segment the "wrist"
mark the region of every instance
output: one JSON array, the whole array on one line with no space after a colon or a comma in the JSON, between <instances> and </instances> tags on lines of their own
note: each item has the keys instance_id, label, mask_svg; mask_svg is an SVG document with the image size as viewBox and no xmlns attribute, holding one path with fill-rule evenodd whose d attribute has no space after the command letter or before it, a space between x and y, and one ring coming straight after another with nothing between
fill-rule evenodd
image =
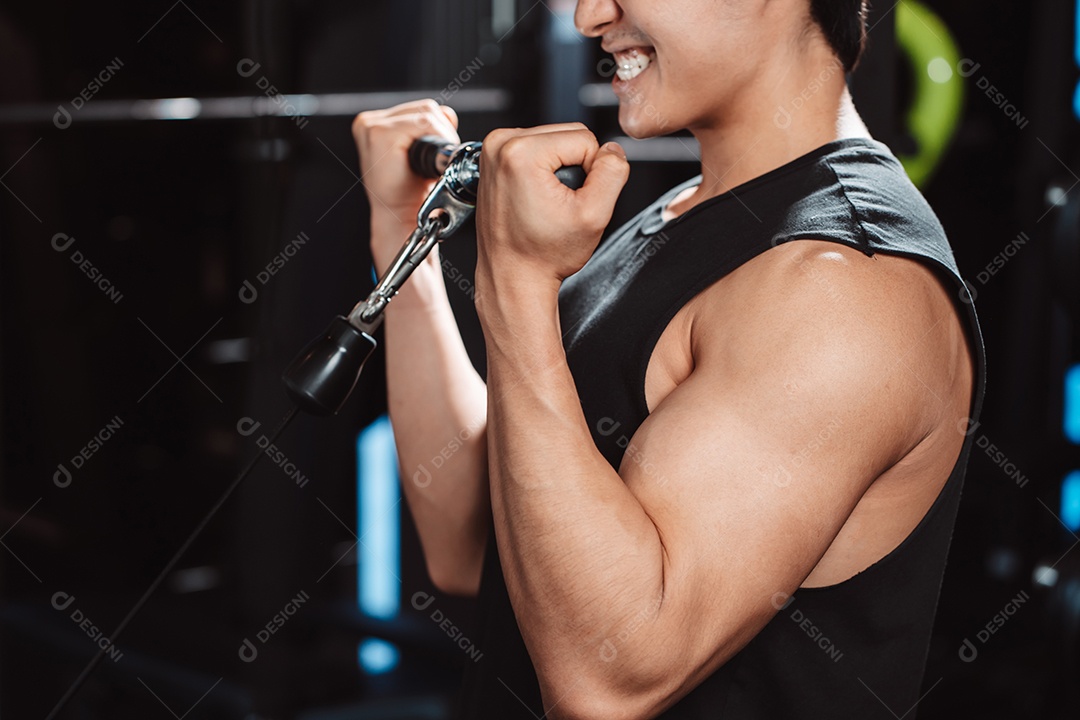
<instances>
[{"instance_id":1,"label":"wrist","mask_svg":"<svg viewBox=\"0 0 1080 720\"><path fill-rule=\"evenodd\" d=\"M484 294L494 300L498 299L514 303L525 303L557 298L562 281L546 264L531 262L528 258L503 256L494 257L482 251L478 255L475 274L478 295L482 287L486 292Z\"/></svg>"},{"instance_id":2,"label":"wrist","mask_svg":"<svg viewBox=\"0 0 1080 720\"><path fill-rule=\"evenodd\" d=\"M558 294L561 283L556 277L518 265L499 263L500 272L496 273L488 263L481 262L477 265L475 303L477 312L482 324L496 326L526 324L533 325L549 316L557 321Z\"/></svg>"}]
</instances>

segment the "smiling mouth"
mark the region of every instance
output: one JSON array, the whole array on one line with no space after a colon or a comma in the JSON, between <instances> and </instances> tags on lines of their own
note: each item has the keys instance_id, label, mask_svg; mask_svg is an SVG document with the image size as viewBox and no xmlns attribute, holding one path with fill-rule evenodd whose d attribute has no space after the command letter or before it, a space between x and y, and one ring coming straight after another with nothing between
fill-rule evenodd
<instances>
[{"instance_id":1,"label":"smiling mouth","mask_svg":"<svg viewBox=\"0 0 1080 720\"><path fill-rule=\"evenodd\" d=\"M613 53L616 66L616 75L619 80L627 82L641 75L652 63L655 59L655 51L650 48L634 48Z\"/></svg>"}]
</instances>

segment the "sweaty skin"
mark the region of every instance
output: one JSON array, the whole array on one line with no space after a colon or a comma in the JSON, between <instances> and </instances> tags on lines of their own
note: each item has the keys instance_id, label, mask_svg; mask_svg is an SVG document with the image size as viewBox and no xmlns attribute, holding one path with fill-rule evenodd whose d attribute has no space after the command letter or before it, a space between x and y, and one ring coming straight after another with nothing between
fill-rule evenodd
<instances>
[{"instance_id":1,"label":"sweaty skin","mask_svg":"<svg viewBox=\"0 0 1080 720\"><path fill-rule=\"evenodd\" d=\"M935 499L959 455L972 392L973 364L960 321L948 294L929 270L913 261L879 254L872 258L832 242L801 240L770 249L737 269L686 304L666 328L649 361L645 393L651 413L631 440L637 451L614 472L593 444L562 347L557 295L561 281L584 265L601 237L630 170L620 147L600 145L582 124L496 130L485 138L477 219L476 304L488 347L487 387L471 371L450 321L436 264L387 315L389 389L407 499L416 518L432 579L447 591L476 592L483 549L483 521L490 505L510 600L539 678L545 709L552 718L646 718L672 705L746 644L779 609L775 597L848 579L892 550L912 531ZM644 72L628 82L616 80L621 125L630 136L646 137L688 127L701 145L703 183L670 203L667 218L838 138L865 135L830 47L809 23L807 0L582 0L574 19L580 31L616 54L636 47L653 58ZM402 188L394 167L418 129L449 118L433 103L369 116L354 126L361 154ZM477 415L482 430L421 488L412 473ZM401 192L371 199L387 209L373 223L373 246L400 229L388 218L418 197ZM587 183L575 193L552 176L556 167L583 164ZM773 122L777 108L800 96L807 100L785 128ZM596 662L602 641L630 628L611 662ZM762 482L778 467L794 468L785 482ZM832 428L829 440L805 454L824 428ZM364 174L370 197L380 188ZM645 468L662 468L662 484Z\"/></svg>"}]
</instances>

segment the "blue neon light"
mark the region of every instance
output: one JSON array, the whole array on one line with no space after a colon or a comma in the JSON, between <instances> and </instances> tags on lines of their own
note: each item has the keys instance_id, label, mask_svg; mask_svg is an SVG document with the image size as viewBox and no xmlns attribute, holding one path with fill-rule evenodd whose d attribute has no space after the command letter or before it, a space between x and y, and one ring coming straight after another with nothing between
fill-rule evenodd
<instances>
[{"instance_id":1,"label":"blue neon light","mask_svg":"<svg viewBox=\"0 0 1080 720\"><path fill-rule=\"evenodd\" d=\"M391 425L385 414L362 431L357 440L357 524L360 541L357 546L358 562L357 578L358 601L361 612L373 618L388 619L396 617L400 606L400 528L399 517L400 491L398 483L397 461ZM393 645L379 640L368 639L359 646L359 660L364 669L372 673L386 672L397 665L397 651Z\"/></svg>"},{"instance_id":2,"label":"blue neon light","mask_svg":"<svg viewBox=\"0 0 1080 720\"><path fill-rule=\"evenodd\" d=\"M1080 0L1077 0L1076 7L1076 11L1074 15L1074 55L1077 65L1080 66Z\"/></svg>"},{"instance_id":3,"label":"blue neon light","mask_svg":"<svg viewBox=\"0 0 1080 720\"><path fill-rule=\"evenodd\" d=\"M379 674L387 672L395 668L399 660L399 654L397 648L391 643L378 639L369 638L362 641L358 649L358 658L361 666L370 674Z\"/></svg>"},{"instance_id":4,"label":"blue neon light","mask_svg":"<svg viewBox=\"0 0 1080 720\"><path fill-rule=\"evenodd\" d=\"M1073 471L1066 476L1062 484L1060 514L1063 523L1074 533L1080 531L1080 471Z\"/></svg>"},{"instance_id":5,"label":"blue neon light","mask_svg":"<svg viewBox=\"0 0 1080 720\"><path fill-rule=\"evenodd\" d=\"M1080 0L1077 0L1074 16L1074 58L1078 67L1080 67ZM1074 93L1073 103L1074 113L1079 120L1080 118L1080 84Z\"/></svg>"},{"instance_id":6,"label":"blue neon light","mask_svg":"<svg viewBox=\"0 0 1080 720\"><path fill-rule=\"evenodd\" d=\"M1074 365L1065 373L1063 430L1067 439L1076 444L1080 444L1080 365Z\"/></svg>"}]
</instances>

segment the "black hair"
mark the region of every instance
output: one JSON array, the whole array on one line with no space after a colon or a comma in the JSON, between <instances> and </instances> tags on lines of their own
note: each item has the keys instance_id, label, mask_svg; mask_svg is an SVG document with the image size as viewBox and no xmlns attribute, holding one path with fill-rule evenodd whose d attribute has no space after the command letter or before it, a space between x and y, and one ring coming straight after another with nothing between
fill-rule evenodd
<instances>
[{"instance_id":1,"label":"black hair","mask_svg":"<svg viewBox=\"0 0 1080 720\"><path fill-rule=\"evenodd\" d=\"M846 72L851 72L856 67L865 47L867 32L866 21L868 9L868 0L810 0L810 14L812 19L820 28L842 64Z\"/></svg>"}]
</instances>

